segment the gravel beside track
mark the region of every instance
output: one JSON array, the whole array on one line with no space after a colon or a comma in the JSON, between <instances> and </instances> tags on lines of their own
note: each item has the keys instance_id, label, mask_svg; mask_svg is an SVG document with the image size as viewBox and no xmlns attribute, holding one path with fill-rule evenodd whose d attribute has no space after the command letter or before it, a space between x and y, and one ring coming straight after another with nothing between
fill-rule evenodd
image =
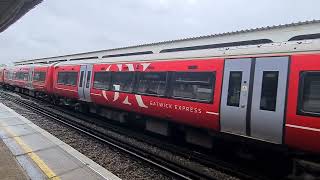
<instances>
[{"instance_id":1,"label":"gravel beside track","mask_svg":"<svg viewBox=\"0 0 320 180\"><path fill-rule=\"evenodd\" d=\"M77 131L41 116L7 100L1 99L1 103L2 103L11 108L37 125L71 146L94 161L110 171L122 179L126 179L130 180L135 179L152 179L159 180L174 179L171 177L169 177L162 172L143 162L136 160L124 153L118 151L99 141L87 136L82 134Z\"/></svg>"},{"instance_id":2,"label":"gravel beside track","mask_svg":"<svg viewBox=\"0 0 320 180\"><path fill-rule=\"evenodd\" d=\"M167 175L146 163L134 159L128 155L113 148L111 148L107 145L98 141L79 132L47 118L30 111L12 102L3 99L2 102L19 113L32 121L39 126L73 147L85 155L123 179L173 179L172 177L168 177ZM204 166L185 157L179 156L167 151L135 139L95 125L91 123L87 123L79 119L74 118L80 123L86 126L90 126L96 130L121 141L130 143L132 146L141 148L165 158L171 161L176 162L190 168L207 175L213 179L239 179L218 170ZM9 94L20 97L19 95L12 93Z\"/></svg>"}]
</instances>

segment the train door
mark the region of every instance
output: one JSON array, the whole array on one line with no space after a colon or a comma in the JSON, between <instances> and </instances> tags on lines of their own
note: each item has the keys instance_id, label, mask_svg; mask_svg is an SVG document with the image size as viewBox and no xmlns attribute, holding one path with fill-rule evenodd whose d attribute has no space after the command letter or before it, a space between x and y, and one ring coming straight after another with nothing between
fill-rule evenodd
<instances>
[{"instance_id":1,"label":"train door","mask_svg":"<svg viewBox=\"0 0 320 180\"><path fill-rule=\"evenodd\" d=\"M91 102L90 91L91 86L92 70L93 66L91 65L81 65L80 72L78 88L78 91L79 99L84 101Z\"/></svg>"},{"instance_id":2,"label":"train door","mask_svg":"<svg viewBox=\"0 0 320 180\"><path fill-rule=\"evenodd\" d=\"M258 139L268 141L274 143L281 144L283 137L284 115L286 96L288 69L288 57L265 57L267 58L247 59L229 59L225 60L224 80L222 92L221 111L221 131L240 135L249 136Z\"/></svg>"},{"instance_id":3,"label":"train door","mask_svg":"<svg viewBox=\"0 0 320 180\"><path fill-rule=\"evenodd\" d=\"M33 85L32 82L33 82L34 68L32 65L29 70L28 75L27 88L29 89L33 89Z\"/></svg>"},{"instance_id":4,"label":"train door","mask_svg":"<svg viewBox=\"0 0 320 180\"><path fill-rule=\"evenodd\" d=\"M246 135L247 120L248 92L250 80L251 59L231 59L225 61L225 68L224 73L221 104L221 130L225 132L230 132L241 135Z\"/></svg>"}]
</instances>

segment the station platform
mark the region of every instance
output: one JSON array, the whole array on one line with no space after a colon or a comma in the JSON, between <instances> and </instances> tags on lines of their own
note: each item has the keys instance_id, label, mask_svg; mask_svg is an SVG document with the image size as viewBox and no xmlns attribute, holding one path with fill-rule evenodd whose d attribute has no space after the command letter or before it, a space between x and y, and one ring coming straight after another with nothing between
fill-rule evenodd
<instances>
[{"instance_id":1,"label":"station platform","mask_svg":"<svg viewBox=\"0 0 320 180\"><path fill-rule=\"evenodd\" d=\"M35 179L74 180L82 179L89 180L103 179L114 180L119 180L119 178L110 172L68 145L41 128L3 104L0 102L0 179L19 179L23 180L28 179Z\"/></svg>"}]
</instances>

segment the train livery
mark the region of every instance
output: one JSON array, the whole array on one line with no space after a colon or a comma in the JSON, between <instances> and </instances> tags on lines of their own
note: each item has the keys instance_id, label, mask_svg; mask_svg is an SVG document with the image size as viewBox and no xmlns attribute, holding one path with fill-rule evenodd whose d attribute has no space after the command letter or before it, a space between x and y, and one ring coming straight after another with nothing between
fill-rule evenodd
<instances>
[{"instance_id":1,"label":"train livery","mask_svg":"<svg viewBox=\"0 0 320 180\"><path fill-rule=\"evenodd\" d=\"M143 124L146 130L166 136L171 136L178 132L182 132L184 137L187 142L209 148L213 147L215 138L236 139L245 143L267 144L273 147L310 155L319 159L320 148L320 33L295 36L288 41L276 43L263 40L197 46L164 50L159 53L153 53L149 51L128 53L99 57L85 57L74 60L44 64L28 64L0 69L0 81L5 86L38 97L49 98L52 102L73 107L79 111L96 113L107 118L121 122L135 121Z\"/></svg>"},{"instance_id":2,"label":"train livery","mask_svg":"<svg viewBox=\"0 0 320 180\"><path fill-rule=\"evenodd\" d=\"M4 69L4 83L38 94L45 94L52 95L53 100L76 106L88 105L90 109L98 106L109 107L120 113L110 118L119 120L124 119L131 113L149 116L151 122L146 122L147 129L165 135L169 135L169 123L173 122L184 126L197 128L208 131L228 133L260 140L276 144L283 144L307 151L320 152L320 101L320 54L298 54L287 55L259 56L228 58L168 59L164 60L116 62L90 60L85 63L77 62L67 62L50 65L29 65L12 67ZM109 112L108 107L104 110L99 110Z\"/></svg>"}]
</instances>

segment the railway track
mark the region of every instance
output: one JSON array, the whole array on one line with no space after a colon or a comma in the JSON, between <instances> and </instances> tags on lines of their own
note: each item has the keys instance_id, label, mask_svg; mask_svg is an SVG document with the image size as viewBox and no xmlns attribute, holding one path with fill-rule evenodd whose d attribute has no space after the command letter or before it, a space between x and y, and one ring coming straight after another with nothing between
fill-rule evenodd
<instances>
[{"instance_id":1,"label":"railway track","mask_svg":"<svg viewBox=\"0 0 320 180\"><path fill-rule=\"evenodd\" d=\"M94 129L84 126L73 119L80 119L83 121L88 121L88 117L81 117L73 112L64 110L60 107L55 106L55 110L49 110L47 106L37 106L35 103L21 99L13 95L3 91L0 91L0 97L11 101L37 113L54 120L98 140L110 145L111 146L131 155L136 158L146 162L179 179L218 179L207 174L181 165L159 156L144 150L139 149L126 142L122 142ZM190 151L186 149L175 146L168 143L164 145L164 142L155 139L149 140L149 143L153 145L159 145L163 148L181 156L189 158L195 161L199 161L200 163L216 169L230 175L243 179L269 179L253 172L248 173L246 169L218 160L197 152ZM90 122L94 123L122 134L130 133L131 134L143 141L147 141L146 138L141 136L137 133L131 131L124 128L115 126L115 125L103 123L98 118L91 117Z\"/></svg>"}]
</instances>

